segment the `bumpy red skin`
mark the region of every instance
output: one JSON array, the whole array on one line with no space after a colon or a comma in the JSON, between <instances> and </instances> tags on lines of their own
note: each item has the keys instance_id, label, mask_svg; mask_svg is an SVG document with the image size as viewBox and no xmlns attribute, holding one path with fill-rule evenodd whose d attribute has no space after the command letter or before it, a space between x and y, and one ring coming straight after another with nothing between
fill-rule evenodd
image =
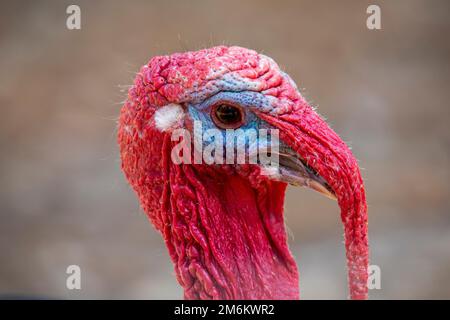
<instances>
[{"instance_id":1,"label":"bumpy red skin","mask_svg":"<svg viewBox=\"0 0 450 320\"><path fill-rule=\"evenodd\" d=\"M174 264L178 281L183 286L185 299L297 299L299 295L297 267L288 247L283 218L285 184L269 180L259 174L259 167L250 165L236 166L176 165L171 162L170 151L175 143L170 141L170 133L163 133L154 128L153 115L156 109L167 104L200 101L221 91L250 91L262 93L270 102L269 106L252 110L264 120L280 129L280 137L328 182L337 195L345 232L345 243L349 273L349 290L351 299L367 299L368 240L367 235L367 210L363 182L355 159L347 146L302 97L291 80L281 72L274 61L249 49L223 46L203 50L153 58L138 74L120 115L118 140L120 146L123 171L139 197L142 206L157 229L162 233Z\"/></svg>"}]
</instances>

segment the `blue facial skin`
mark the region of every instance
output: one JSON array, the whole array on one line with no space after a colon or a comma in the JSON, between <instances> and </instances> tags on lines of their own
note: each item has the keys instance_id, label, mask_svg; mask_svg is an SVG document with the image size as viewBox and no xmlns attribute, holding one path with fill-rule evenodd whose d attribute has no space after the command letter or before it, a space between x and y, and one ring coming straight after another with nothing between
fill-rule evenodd
<instances>
[{"instance_id":1,"label":"blue facial skin","mask_svg":"<svg viewBox=\"0 0 450 320\"><path fill-rule=\"evenodd\" d=\"M223 146L227 143L233 143L235 152L238 150L242 151L245 145L246 154L257 154L258 144L260 149L265 146L270 145L270 130L275 128L255 115L252 109L258 109L267 111L271 109L270 99L263 94L251 91L233 92L225 91L216 94L197 104L187 104L188 112L192 121L200 121L202 125L203 135L203 150L215 140L214 136L205 136L205 131L209 129L214 129L222 134ZM226 130L217 127L211 117L211 107L219 103L228 103L241 106L245 114L243 125L239 128L247 133L251 131L256 134L256 140L250 139L247 135L244 140L234 139L234 142L227 140ZM260 135L260 129L266 129L268 134L269 139ZM194 139L199 139L199 132L194 131Z\"/></svg>"},{"instance_id":2,"label":"blue facial skin","mask_svg":"<svg viewBox=\"0 0 450 320\"><path fill-rule=\"evenodd\" d=\"M242 107L245 113L245 123L240 128L244 130L247 129L255 129L257 130L263 128L270 129L270 125L257 117L250 109L251 107L258 108L262 105L261 97L265 97L262 94L253 92L221 92L196 105L188 105L188 109L192 120L197 120L202 121L204 130L213 128L218 129L211 118L210 112L211 106L215 105L217 102L226 103L230 103L234 105L238 105Z\"/></svg>"}]
</instances>

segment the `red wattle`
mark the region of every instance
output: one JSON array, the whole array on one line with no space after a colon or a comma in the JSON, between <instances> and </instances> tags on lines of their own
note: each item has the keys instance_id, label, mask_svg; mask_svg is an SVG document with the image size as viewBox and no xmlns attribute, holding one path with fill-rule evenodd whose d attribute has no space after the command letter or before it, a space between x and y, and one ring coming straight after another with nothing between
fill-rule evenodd
<instances>
[{"instance_id":1,"label":"red wattle","mask_svg":"<svg viewBox=\"0 0 450 320\"><path fill-rule=\"evenodd\" d=\"M174 263L178 280L185 290L185 299L297 299L299 295L297 266L288 249L283 219L283 208L285 184L262 179L258 174L259 170L256 166L244 166L237 173L233 167L224 166L220 167L204 165L177 165L166 161L166 181L170 182L165 189L164 201L163 205L167 211L164 232L164 236Z\"/></svg>"},{"instance_id":2,"label":"red wattle","mask_svg":"<svg viewBox=\"0 0 450 320\"><path fill-rule=\"evenodd\" d=\"M174 265L177 279L184 289L184 296L188 299L299 299L299 286L297 266L288 248L283 215L283 206L286 184L269 180L260 176L258 166L244 165L237 170L230 166L188 165L176 165L171 161L170 152L175 142L170 142L170 134L165 134L152 130L137 140L122 129L119 133L123 169L130 183L139 196L143 208L154 225L162 234ZM121 121L128 123L128 114L122 114Z\"/></svg>"}]
</instances>

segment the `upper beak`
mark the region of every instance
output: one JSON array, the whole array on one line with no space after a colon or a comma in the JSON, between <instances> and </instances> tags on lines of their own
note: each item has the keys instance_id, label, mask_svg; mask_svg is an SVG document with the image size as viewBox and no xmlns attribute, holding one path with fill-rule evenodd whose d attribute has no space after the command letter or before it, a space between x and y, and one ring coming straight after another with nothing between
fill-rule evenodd
<instances>
[{"instance_id":1,"label":"upper beak","mask_svg":"<svg viewBox=\"0 0 450 320\"><path fill-rule=\"evenodd\" d=\"M320 193L333 200L338 200L335 193L328 184L323 177L322 177L302 159L289 147L283 144L281 144L279 152L277 151L279 167L275 167L275 170L265 170L264 172L273 179L276 180L288 183L295 186L304 186L312 189Z\"/></svg>"}]
</instances>

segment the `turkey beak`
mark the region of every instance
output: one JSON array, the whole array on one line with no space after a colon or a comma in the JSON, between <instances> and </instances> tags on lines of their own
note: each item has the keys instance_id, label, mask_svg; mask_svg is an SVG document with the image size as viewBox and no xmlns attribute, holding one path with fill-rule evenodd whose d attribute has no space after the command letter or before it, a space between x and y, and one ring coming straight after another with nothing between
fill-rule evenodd
<instances>
[{"instance_id":1,"label":"turkey beak","mask_svg":"<svg viewBox=\"0 0 450 320\"><path fill-rule=\"evenodd\" d=\"M282 144L278 153L279 166L270 170L263 170L264 173L274 180L282 181L291 185L307 187L318 192L327 197L334 200L338 200L334 192L325 180L316 171L306 164L306 162L299 157L292 149L283 144Z\"/></svg>"},{"instance_id":2,"label":"turkey beak","mask_svg":"<svg viewBox=\"0 0 450 320\"><path fill-rule=\"evenodd\" d=\"M290 184L296 186L305 186L318 192L333 200L338 200L334 192L328 184L323 178L294 152L289 148L279 153L280 177Z\"/></svg>"}]
</instances>

